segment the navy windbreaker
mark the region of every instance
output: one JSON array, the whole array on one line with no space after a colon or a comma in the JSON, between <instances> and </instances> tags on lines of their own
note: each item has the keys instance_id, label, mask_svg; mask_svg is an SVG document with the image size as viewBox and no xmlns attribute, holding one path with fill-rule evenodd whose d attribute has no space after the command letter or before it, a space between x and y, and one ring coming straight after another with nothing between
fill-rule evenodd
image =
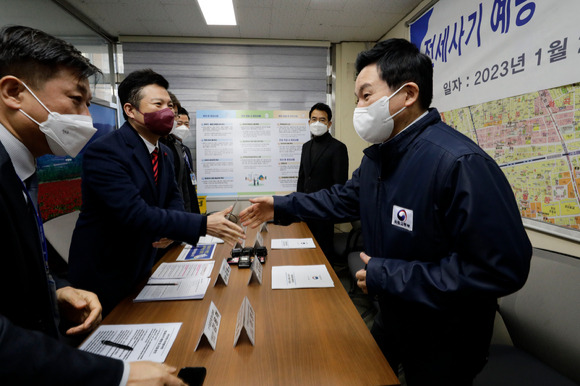
<instances>
[{"instance_id":1,"label":"navy windbreaker","mask_svg":"<svg viewBox=\"0 0 580 386\"><path fill-rule=\"evenodd\" d=\"M524 229L511 187L497 163L471 140L442 122L437 109L431 109L427 115L387 142L367 148L360 166L345 185L335 185L330 189L308 195L297 193L275 198L275 223L288 224L295 221L324 218L340 222L361 218L366 254L372 257L367 268L367 287L370 295L377 295L384 301L420 305L434 310L456 309L462 305L493 301L518 289L524 284L528 274L532 248Z\"/></svg>"}]
</instances>

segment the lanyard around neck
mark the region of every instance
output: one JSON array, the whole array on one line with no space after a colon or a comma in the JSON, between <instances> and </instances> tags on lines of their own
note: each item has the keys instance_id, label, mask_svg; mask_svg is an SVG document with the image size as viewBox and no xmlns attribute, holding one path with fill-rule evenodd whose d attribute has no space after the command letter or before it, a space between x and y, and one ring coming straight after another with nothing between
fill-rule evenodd
<instances>
[{"instance_id":1,"label":"lanyard around neck","mask_svg":"<svg viewBox=\"0 0 580 386\"><path fill-rule=\"evenodd\" d=\"M23 191L26 195L29 204L32 206L37 224L37 227L39 235L40 241L44 262L45 268L47 273L49 272L48 261L48 252L44 230L42 220L26 187L26 186L22 180L20 180L22 185Z\"/></svg>"}]
</instances>

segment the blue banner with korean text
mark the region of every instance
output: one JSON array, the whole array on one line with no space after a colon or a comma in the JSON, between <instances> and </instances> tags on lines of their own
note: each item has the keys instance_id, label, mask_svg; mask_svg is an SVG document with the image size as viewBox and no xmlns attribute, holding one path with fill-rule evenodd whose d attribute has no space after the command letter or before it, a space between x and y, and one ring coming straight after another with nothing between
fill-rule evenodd
<instances>
[{"instance_id":1,"label":"blue banner with korean text","mask_svg":"<svg viewBox=\"0 0 580 386\"><path fill-rule=\"evenodd\" d=\"M453 109L573 83L580 81L580 30L577 18L580 13L580 0L442 0L410 26L410 40L434 61L434 96L433 105L441 111L448 111Z\"/></svg>"}]
</instances>

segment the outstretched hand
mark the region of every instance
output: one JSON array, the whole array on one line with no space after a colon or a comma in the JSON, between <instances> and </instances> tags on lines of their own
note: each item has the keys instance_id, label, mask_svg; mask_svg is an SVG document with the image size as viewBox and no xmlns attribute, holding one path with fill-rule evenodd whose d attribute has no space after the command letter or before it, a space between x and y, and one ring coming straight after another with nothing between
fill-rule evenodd
<instances>
[{"instance_id":1,"label":"outstretched hand","mask_svg":"<svg viewBox=\"0 0 580 386\"><path fill-rule=\"evenodd\" d=\"M233 205L221 211L213 214L207 217L207 234L213 236L221 238L225 242L235 247L236 242L241 239L245 239L245 235L241 227L226 218L232 209Z\"/></svg>"},{"instance_id":2,"label":"outstretched hand","mask_svg":"<svg viewBox=\"0 0 580 386\"><path fill-rule=\"evenodd\" d=\"M257 227L264 222L269 221L274 219L274 200L272 196L265 196L257 198L248 200L253 204L247 208L240 213L240 220L244 226L249 226L253 228Z\"/></svg>"}]
</instances>

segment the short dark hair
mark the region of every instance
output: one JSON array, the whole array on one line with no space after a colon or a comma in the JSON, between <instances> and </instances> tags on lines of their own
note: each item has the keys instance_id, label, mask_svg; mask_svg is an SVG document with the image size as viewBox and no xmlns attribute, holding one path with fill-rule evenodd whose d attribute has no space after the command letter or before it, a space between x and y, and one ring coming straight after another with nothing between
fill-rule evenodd
<instances>
[{"instance_id":1,"label":"short dark hair","mask_svg":"<svg viewBox=\"0 0 580 386\"><path fill-rule=\"evenodd\" d=\"M151 84L155 84L168 90L169 86L168 81L161 75L150 69L141 69L143 70L138 70L131 73L122 81L118 88L119 97L124 118L127 120L128 118L124 111L123 107L127 102L136 107L138 107L142 97L141 92L143 88Z\"/></svg>"},{"instance_id":2,"label":"short dark hair","mask_svg":"<svg viewBox=\"0 0 580 386\"><path fill-rule=\"evenodd\" d=\"M389 39L378 43L372 48L358 54L355 65L357 73L369 65L376 63L381 79L384 80L391 89L397 89L407 82L413 82L417 84L419 88L419 101L422 107L426 109L430 107L433 94L433 65L431 59L426 55L420 52L416 46L407 40L403 39Z\"/></svg>"},{"instance_id":3,"label":"short dark hair","mask_svg":"<svg viewBox=\"0 0 580 386\"><path fill-rule=\"evenodd\" d=\"M174 94L170 91L168 91L170 98L174 106L178 111L181 106L180 102L178 99L175 94Z\"/></svg>"},{"instance_id":4,"label":"short dark hair","mask_svg":"<svg viewBox=\"0 0 580 386\"><path fill-rule=\"evenodd\" d=\"M323 111L327 113L328 120L329 122L332 121L332 112L329 106L323 103L317 103L310 109L309 116L309 120L311 117L311 115L314 110L316 110Z\"/></svg>"},{"instance_id":5,"label":"short dark hair","mask_svg":"<svg viewBox=\"0 0 580 386\"><path fill-rule=\"evenodd\" d=\"M10 75L23 79L32 87L41 88L47 80L53 77L56 73L64 68L73 71L79 80L88 78L94 75L101 74L100 70L94 65L77 49L70 43L39 30L23 26L5 26L0 31L0 78Z\"/></svg>"},{"instance_id":6,"label":"short dark hair","mask_svg":"<svg viewBox=\"0 0 580 386\"><path fill-rule=\"evenodd\" d=\"M178 115L186 115L190 120L190 118L189 114L187 110L181 106L178 109Z\"/></svg>"}]
</instances>

